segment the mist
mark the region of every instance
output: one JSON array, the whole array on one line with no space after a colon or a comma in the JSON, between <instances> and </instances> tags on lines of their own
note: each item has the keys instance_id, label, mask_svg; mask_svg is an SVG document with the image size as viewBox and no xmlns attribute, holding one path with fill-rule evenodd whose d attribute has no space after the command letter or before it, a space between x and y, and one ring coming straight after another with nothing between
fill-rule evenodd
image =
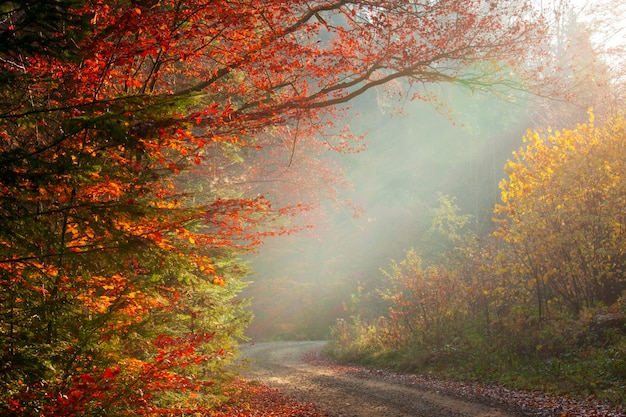
<instances>
[{"instance_id":1,"label":"mist","mask_svg":"<svg viewBox=\"0 0 626 417\"><path fill-rule=\"evenodd\" d=\"M371 91L352 101L345 122L355 134L367 133L367 150L357 154L335 154L330 157L343 168L353 187L337 199L350 201L364 211L356 218L349 207L337 210L334 202L328 201L324 216L311 232L268 240L250 260L252 270L256 272L243 296L251 298L251 309L256 318L247 331L251 339L322 339L328 337L330 328L338 319L359 315L354 306L369 307L368 318L387 313L384 305L378 305L376 299L362 300L386 283L383 271L395 260L403 259L407 250L425 245L424 235L430 224L430 211L437 207L440 194L452 198L462 214L471 216L470 226L477 236L491 233L493 206L500 201L499 182L505 177L504 164L523 144L523 137L529 129L574 127L588 121L587 109L592 106L597 114L607 114L612 105L610 97L619 97L619 91L611 91L616 67L622 68L616 54L606 49L607 45L623 44L623 25L611 15L610 7L594 9L591 2L554 2L555 47L554 71L566 79L567 91L547 90L546 96L568 93L569 101L527 96L519 91L493 88L490 94L451 85L430 85L421 97L437 97L429 102L402 100L410 95L402 85L388 86L393 94L386 94L383 90ZM436 254L436 247L427 249ZM601 25L595 19L603 19Z\"/></svg>"},{"instance_id":2,"label":"mist","mask_svg":"<svg viewBox=\"0 0 626 417\"><path fill-rule=\"evenodd\" d=\"M521 98L505 100L482 93L473 93L459 87L451 87L439 92L442 102L437 105L421 102L389 103L381 91L368 93L351 104L350 115L346 121L356 133L367 133L367 150L357 154L339 154L331 156L346 170L346 177L354 187L340 196L362 208L364 213L355 218L350 208L334 209L334 202L328 202L325 219L310 232L271 239L249 260L255 273L243 296L252 299L251 306L255 319L248 330L248 336L255 340L278 339L322 339L328 337L329 329L338 318L350 316L351 299L358 296L359 288L375 288L383 277L381 270L386 268L392 259L403 259L406 250L419 243L430 222L429 211L437 206L439 193L452 196L464 214L471 214L477 233L488 226L493 206L499 199L498 183L504 175L503 166L513 151L521 146L523 134L530 124L527 115L528 102Z\"/></svg>"}]
</instances>

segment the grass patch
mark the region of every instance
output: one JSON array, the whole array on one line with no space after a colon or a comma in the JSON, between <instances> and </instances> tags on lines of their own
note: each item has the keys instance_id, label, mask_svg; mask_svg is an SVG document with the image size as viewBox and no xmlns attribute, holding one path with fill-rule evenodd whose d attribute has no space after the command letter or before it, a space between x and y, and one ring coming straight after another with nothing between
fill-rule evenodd
<instances>
[{"instance_id":1,"label":"grass patch","mask_svg":"<svg viewBox=\"0 0 626 417\"><path fill-rule=\"evenodd\" d=\"M563 352L557 356L544 356L540 350L534 355L521 355L506 348L489 346L486 340L484 345L430 349L415 347L391 351L369 350L363 347L357 351L344 350L338 351L329 345L329 354L340 362L357 363L363 365L408 373L429 374L457 380L469 380L526 390L538 390L551 395L568 396L572 398L594 398L613 405L626 405L626 337L609 346L585 346L575 350Z\"/></svg>"}]
</instances>

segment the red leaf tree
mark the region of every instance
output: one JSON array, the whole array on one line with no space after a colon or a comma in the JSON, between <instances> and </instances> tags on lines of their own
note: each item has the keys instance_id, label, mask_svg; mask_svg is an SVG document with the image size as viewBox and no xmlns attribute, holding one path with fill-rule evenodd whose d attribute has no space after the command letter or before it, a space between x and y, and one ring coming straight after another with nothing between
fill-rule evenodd
<instances>
[{"instance_id":1,"label":"red leaf tree","mask_svg":"<svg viewBox=\"0 0 626 417\"><path fill-rule=\"evenodd\" d=\"M170 0L135 2L109 0L59 1L52 7L42 0L3 3L7 18L0 24L0 80L0 283L1 411L9 415L173 415L211 406L214 383L222 378L224 361L247 319L235 297L246 269L237 264L238 251L257 245L267 234L286 233L294 228L283 217L318 205L320 189L330 197L341 183L332 167L318 156L326 149L346 150L355 147L351 135L339 128L337 107L371 88L403 77L415 98L427 98L429 83L453 82L479 88L508 82L511 69L530 51L542 29L530 6L523 2L465 1L414 2L399 1L273 1Z\"/></svg>"}]
</instances>

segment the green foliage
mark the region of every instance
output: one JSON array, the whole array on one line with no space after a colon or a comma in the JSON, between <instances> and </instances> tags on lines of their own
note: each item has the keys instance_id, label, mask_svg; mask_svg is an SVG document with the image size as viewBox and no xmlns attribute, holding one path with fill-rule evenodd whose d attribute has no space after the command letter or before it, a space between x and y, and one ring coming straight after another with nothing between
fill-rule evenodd
<instances>
[{"instance_id":1,"label":"green foliage","mask_svg":"<svg viewBox=\"0 0 626 417\"><path fill-rule=\"evenodd\" d=\"M433 239L440 240L444 240L452 244L459 244L468 234L464 230L472 218L472 216L467 214L459 214L460 209L455 203L456 198L439 193L438 199L439 207L430 210L431 224L425 236L429 243L432 243ZM444 245L442 252L448 252L453 248L449 245Z\"/></svg>"}]
</instances>

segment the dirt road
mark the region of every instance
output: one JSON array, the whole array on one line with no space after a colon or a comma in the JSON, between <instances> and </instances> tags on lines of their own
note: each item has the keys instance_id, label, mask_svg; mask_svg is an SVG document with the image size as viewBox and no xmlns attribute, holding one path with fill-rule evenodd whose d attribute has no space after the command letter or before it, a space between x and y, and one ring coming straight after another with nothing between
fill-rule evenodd
<instances>
[{"instance_id":1,"label":"dirt road","mask_svg":"<svg viewBox=\"0 0 626 417\"><path fill-rule=\"evenodd\" d=\"M323 347L325 342L271 342L243 345L243 356L250 361L246 373L246 377L276 388L301 401L312 402L322 411L332 417L519 417L523 415L502 408L459 399L436 391L389 379L363 374L345 372L340 368L312 364L303 360L303 356Z\"/></svg>"}]
</instances>

